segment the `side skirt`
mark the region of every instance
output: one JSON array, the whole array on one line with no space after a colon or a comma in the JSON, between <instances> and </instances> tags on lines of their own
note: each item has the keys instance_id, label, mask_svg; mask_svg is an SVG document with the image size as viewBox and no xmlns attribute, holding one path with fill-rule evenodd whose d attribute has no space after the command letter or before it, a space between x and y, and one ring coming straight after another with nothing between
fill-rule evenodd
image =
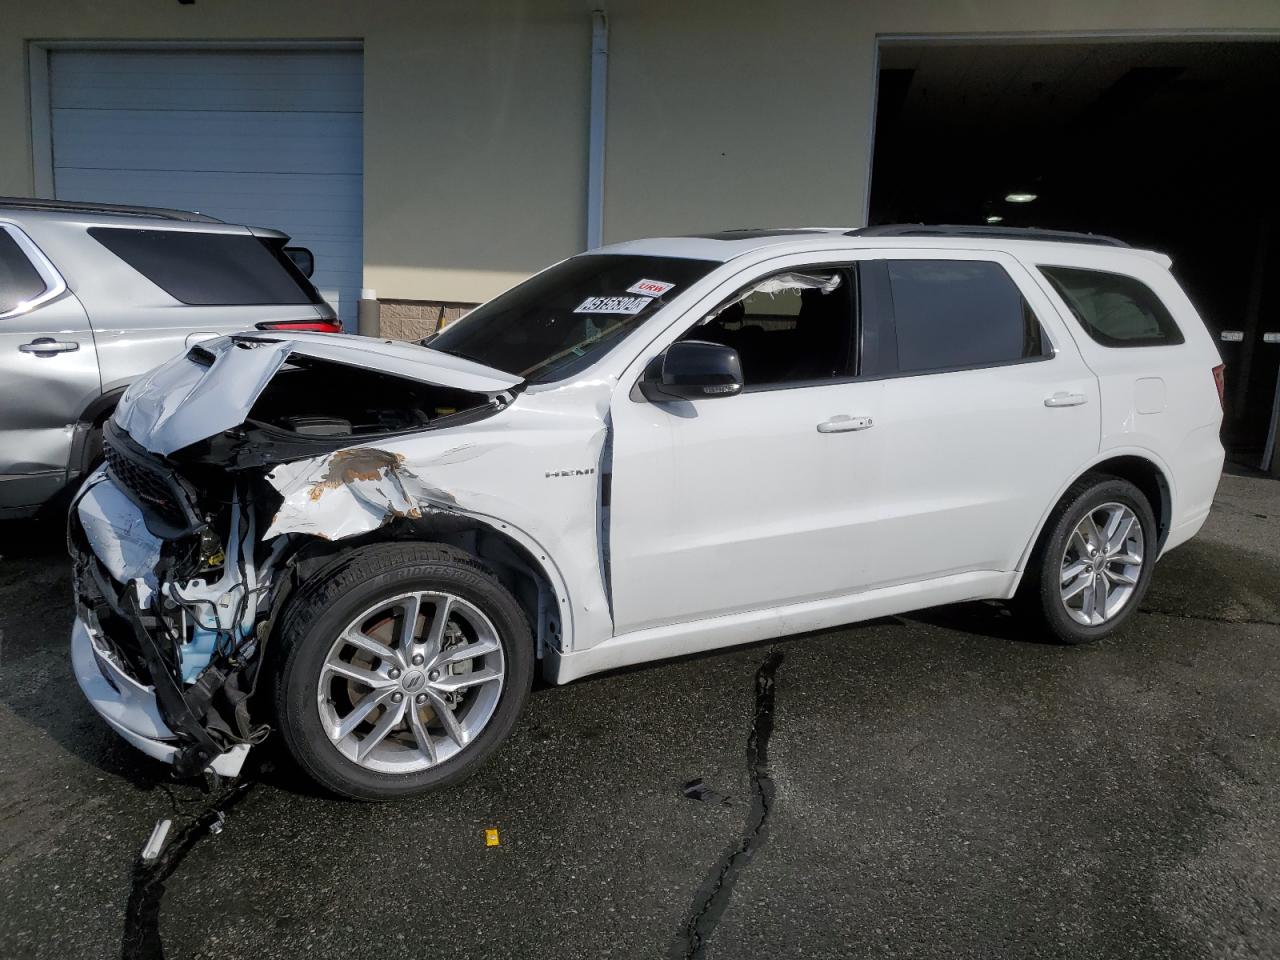
<instances>
[{"instance_id":1,"label":"side skirt","mask_svg":"<svg viewBox=\"0 0 1280 960\"><path fill-rule=\"evenodd\" d=\"M982 599L1004 599L1012 596L1019 575L1013 571L976 571L831 598L645 629L613 637L587 649L565 653L556 652L544 666L544 675L553 682L561 684L602 671L658 660L843 625L945 604Z\"/></svg>"}]
</instances>

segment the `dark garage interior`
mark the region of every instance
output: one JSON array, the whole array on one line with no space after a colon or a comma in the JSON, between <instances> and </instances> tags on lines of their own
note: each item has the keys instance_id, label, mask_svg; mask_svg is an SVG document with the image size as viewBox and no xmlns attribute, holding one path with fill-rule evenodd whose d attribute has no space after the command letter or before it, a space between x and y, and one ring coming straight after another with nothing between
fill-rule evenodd
<instances>
[{"instance_id":1,"label":"dark garage interior","mask_svg":"<svg viewBox=\"0 0 1280 960\"><path fill-rule=\"evenodd\" d=\"M1044 227L1102 233L1170 254L1177 276L1214 333L1227 366L1225 441L1231 460L1248 467L1262 467L1280 365L1280 246L1275 145L1280 142L1280 42L1223 41L958 42L882 42L869 223L922 222Z\"/></svg>"}]
</instances>

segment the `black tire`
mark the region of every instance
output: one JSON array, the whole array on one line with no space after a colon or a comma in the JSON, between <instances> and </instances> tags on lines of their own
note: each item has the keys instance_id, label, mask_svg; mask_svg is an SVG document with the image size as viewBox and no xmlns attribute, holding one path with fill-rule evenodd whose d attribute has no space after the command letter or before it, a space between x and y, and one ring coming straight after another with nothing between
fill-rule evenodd
<instances>
[{"instance_id":1,"label":"black tire","mask_svg":"<svg viewBox=\"0 0 1280 960\"><path fill-rule=\"evenodd\" d=\"M323 787L342 796L364 800L387 800L410 796L458 783L484 764L510 732L527 700L534 671L534 645L526 615L513 596L484 565L468 554L448 545L432 543L393 543L356 548L302 586L289 602L282 623L273 690L275 713L282 740L301 769ZM417 772L392 774L367 769L342 754L323 730L316 694L323 662L337 636L362 610L410 589L445 591L476 605L493 624L502 645L505 670L501 693L493 714L481 732L456 755Z\"/></svg>"},{"instance_id":2,"label":"black tire","mask_svg":"<svg viewBox=\"0 0 1280 960\"><path fill-rule=\"evenodd\" d=\"M1068 489L1046 523L1045 530L1030 559L1016 598L1016 606L1029 624L1061 643L1076 645L1103 639L1120 629L1137 611L1150 584L1158 551L1158 531L1152 507L1143 493L1132 483L1113 476L1087 473ZM1136 586L1120 611L1102 624L1091 626L1078 622L1068 614L1061 590L1063 556L1072 533L1088 512L1113 501L1132 508L1142 529L1144 554Z\"/></svg>"}]
</instances>

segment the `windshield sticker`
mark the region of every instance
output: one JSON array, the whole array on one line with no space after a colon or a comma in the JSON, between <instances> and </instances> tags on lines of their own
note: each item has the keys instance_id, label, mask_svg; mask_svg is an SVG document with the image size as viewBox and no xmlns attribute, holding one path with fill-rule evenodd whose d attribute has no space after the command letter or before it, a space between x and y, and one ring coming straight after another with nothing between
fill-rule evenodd
<instances>
[{"instance_id":1,"label":"windshield sticker","mask_svg":"<svg viewBox=\"0 0 1280 960\"><path fill-rule=\"evenodd\" d=\"M660 297L672 289L676 284L667 282L647 279L641 279L631 286L627 288L627 292L653 297Z\"/></svg>"},{"instance_id":2,"label":"windshield sticker","mask_svg":"<svg viewBox=\"0 0 1280 960\"><path fill-rule=\"evenodd\" d=\"M654 302L648 297L624 297L620 296L598 297L587 297L574 311L574 313L617 314L633 315L642 311Z\"/></svg>"}]
</instances>

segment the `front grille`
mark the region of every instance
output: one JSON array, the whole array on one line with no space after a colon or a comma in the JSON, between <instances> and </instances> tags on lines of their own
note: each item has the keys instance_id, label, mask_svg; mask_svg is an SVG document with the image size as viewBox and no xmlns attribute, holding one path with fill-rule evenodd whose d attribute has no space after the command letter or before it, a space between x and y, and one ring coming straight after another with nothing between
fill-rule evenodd
<instances>
[{"instance_id":1,"label":"front grille","mask_svg":"<svg viewBox=\"0 0 1280 960\"><path fill-rule=\"evenodd\" d=\"M153 534L160 536L174 536L188 532L198 524L198 519L188 505L189 499L184 493L175 472L153 455L141 448L113 425L108 424L104 439L104 454L108 475L149 517L158 520L160 524L147 523Z\"/></svg>"},{"instance_id":2,"label":"front grille","mask_svg":"<svg viewBox=\"0 0 1280 960\"><path fill-rule=\"evenodd\" d=\"M151 681L137 638L125 618L120 603L120 592L116 583L89 549L76 514L72 511L70 523L69 549L73 560L75 597L80 615L98 634L95 643L100 657L106 649L115 664L130 678L143 685L149 685ZM114 680L104 671L104 678L114 686Z\"/></svg>"}]
</instances>

